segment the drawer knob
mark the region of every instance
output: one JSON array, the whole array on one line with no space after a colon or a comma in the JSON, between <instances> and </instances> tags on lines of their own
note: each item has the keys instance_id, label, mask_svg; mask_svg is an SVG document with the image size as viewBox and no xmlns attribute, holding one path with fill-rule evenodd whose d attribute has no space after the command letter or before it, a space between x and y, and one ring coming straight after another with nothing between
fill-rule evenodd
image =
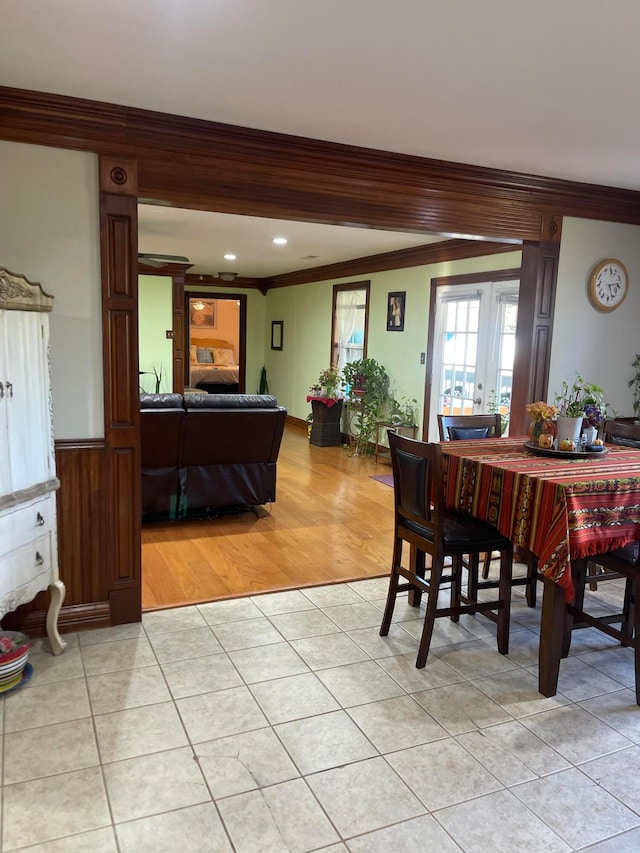
<instances>
[{"instance_id":1,"label":"drawer knob","mask_svg":"<svg viewBox=\"0 0 640 853\"><path fill-rule=\"evenodd\" d=\"M38 511L37 516L37 520L36 522L37 526L42 526L46 523L42 515Z\"/></svg>"},{"instance_id":2,"label":"drawer knob","mask_svg":"<svg viewBox=\"0 0 640 853\"><path fill-rule=\"evenodd\" d=\"M35 563L39 566L44 564L44 559L42 555L38 552L36 552Z\"/></svg>"}]
</instances>

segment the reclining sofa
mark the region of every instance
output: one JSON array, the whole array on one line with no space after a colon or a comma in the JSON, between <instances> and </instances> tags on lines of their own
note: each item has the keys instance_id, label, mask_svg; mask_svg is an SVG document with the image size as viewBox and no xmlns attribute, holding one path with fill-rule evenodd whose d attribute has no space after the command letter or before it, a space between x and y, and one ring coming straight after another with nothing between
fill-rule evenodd
<instances>
[{"instance_id":1,"label":"reclining sofa","mask_svg":"<svg viewBox=\"0 0 640 853\"><path fill-rule=\"evenodd\" d=\"M270 395L142 394L141 399L142 516L162 516L172 518L203 515L220 508L255 506L274 501L276 497L276 465L287 412Z\"/></svg>"}]
</instances>

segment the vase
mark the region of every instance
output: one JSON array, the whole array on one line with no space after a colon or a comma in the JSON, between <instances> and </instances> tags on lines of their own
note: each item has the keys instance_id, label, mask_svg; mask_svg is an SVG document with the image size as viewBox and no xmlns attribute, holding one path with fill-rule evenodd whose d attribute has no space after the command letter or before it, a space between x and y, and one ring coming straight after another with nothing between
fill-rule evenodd
<instances>
[{"instance_id":1,"label":"vase","mask_svg":"<svg viewBox=\"0 0 640 853\"><path fill-rule=\"evenodd\" d=\"M529 432L529 437L532 444L538 445L540 436L543 432L544 426L544 420L537 420L530 423Z\"/></svg>"},{"instance_id":2,"label":"vase","mask_svg":"<svg viewBox=\"0 0 640 853\"><path fill-rule=\"evenodd\" d=\"M557 437L559 445L562 440L570 440L578 444L582 428L583 416L573 417L557 416Z\"/></svg>"}]
</instances>

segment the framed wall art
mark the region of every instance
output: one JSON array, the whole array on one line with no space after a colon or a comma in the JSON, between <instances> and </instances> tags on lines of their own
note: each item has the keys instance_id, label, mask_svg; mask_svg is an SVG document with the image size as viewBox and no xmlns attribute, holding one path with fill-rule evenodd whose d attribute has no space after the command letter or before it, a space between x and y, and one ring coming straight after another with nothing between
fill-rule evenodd
<instances>
[{"instance_id":1,"label":"framed wall art","mask_svg":"<svg viewBox=\"0 0 640 853\"><path fill-rule=\"evenodd\" d=\"M406 292L388 292L387 315L387 322L386 331L404 331L405 309Z\"/></svg>"}]
</instances>

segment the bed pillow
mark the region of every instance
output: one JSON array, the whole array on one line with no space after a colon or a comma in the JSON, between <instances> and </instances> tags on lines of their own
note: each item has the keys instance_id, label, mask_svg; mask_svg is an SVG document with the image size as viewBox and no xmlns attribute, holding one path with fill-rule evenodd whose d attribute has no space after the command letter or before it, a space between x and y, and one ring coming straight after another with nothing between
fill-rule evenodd
<instances>
[{"instance_id":1,"label":"bed pillow","mask_svg":"<svg viewBox=\"0 0 640 853\"><path fill-rule=\"evenodd\" d=\"M234 365L235 361L233 349L227 348L213 348L213 354L214 362L219 365Z\"/></svg>"},{"instance_id":2,"label":"bed pillow","mask_svg":"<svg viewBox=\"0 0 640 853\"><path fill-rule=\"evenodd\" d=\"M195 345L191 345L190 348L190 362L192 363L196 363L197 361L197 348Z\"/></svg>"},{"instance_id":3,"label":"bed pillow","mask_svg":"<svg viewBox=\"0 0 640 853\"><path fill-rule=\"evenodd\" d=\"M197 347L196 352L197 362L203 364L207 363L210 364L214 363L213 354L211 348L205 347Z\"/></svg>"}]
</instances>

